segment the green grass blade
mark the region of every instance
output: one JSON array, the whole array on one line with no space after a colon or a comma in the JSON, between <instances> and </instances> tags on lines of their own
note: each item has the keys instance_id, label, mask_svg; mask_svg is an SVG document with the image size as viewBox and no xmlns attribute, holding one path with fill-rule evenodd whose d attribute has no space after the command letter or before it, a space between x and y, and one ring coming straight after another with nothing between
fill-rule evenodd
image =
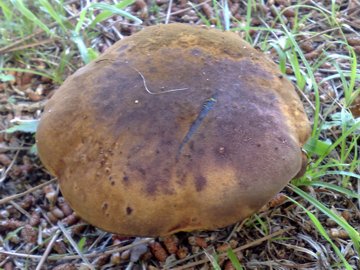
<instances>
[{"instance_id":1,"label":"green grass blade","mask_svg":"<svg viewBox=\"0 0 360 270\"><path fill-rule=\"evenodd\" d=\"M356 97L353 93L355 88L355 84L358 72L357 67L357 57L355 52L353 48L349 46L349 48L351 55L351 68L349 86L348 88L349 92L349 96L347 97L345 97L346 102L346 106L350 106L353 101Z\"/></svg>"},{"instance_id":2,"label":"green grass blade","mask_svg":"<svg viewBox=\"0 0 360 270\"><path fill-rule=\"evenodd\" d=\"M89 58L90 61L94 60L98 57L99 53L95 50L92 48L87 48L87 51Z\"/></svg>"},{"instance_id":3,"label":"green grass blade","mask_svg":"<svg viewBox=\"0 0 360 270\"><path fill-rule=\"evenodd\" d=\"M90 58L87 47L86 46L82 38L77 32L73 31L72 30L72 34L71 39L77 46L80 53L80 55L84 63L86 64L90 62Z\"/></svg>"},{"instance_id":4,"label":"green grass blade","mask_svg":"<svg viewBox=\"0 0 360 270\"><path fill-rule=\"evenodd\" d=\"M198 11L196 7L193 3L189 2L189 4L196 13L198 17L199 16L201 21L207 26L210 27L211 25L210 21L201 13Z\"/></svg>"},{"instance_id":5,"label":"green grass blade","mask_svg":"<svg viewBox=\"0 0 360 270\"><path fill-rule=\"evenodd\" d=\"M66 68L68 67L71 60L74 55L74 52L69 50L64 50L59 57L60 61L53 73L54 75L54 82L60 84L64 81L65 77L64 73L65 73Z\"/></svg>"},{"instance_id":6,"label":"green grass blade","mask_svg":"<svg viewBox=\"0 0 360 270\"><path fill-rule=\"evenodd\" d=\"M318 12L326 19L327 23L332 24L332 20L329 17L327 13L328 11L325 9L320 8L316 6L311 5L299 4L295 4L297 5L292 5L289 8L296 9L306 9L316 11ZM274 21L274 23L278 20L282 21L283 24L283 22L282 17L278 15L282 15L288 8L285 8L279 12L277 10L277 16ZM307 15L302 16L301 20L298 22L299 24L303 23L311 17L312 12L308 12Z\"/></svg>"},{"instance_id":7,"label":"green grass blade","mask_svg":"<svg viewBox=\"0 0 360 270\"><path fill-rule=\"evenodd\" d=\"M315 169L318 165L319 166L326 156L340 144L342 143L342 141L346 140L346 138L360 128L360 121L358 122L357 122L351 127L345 131L343 131L342 135L327 149L326 153L325 153L314 162L313 166Z\"/></svg>"},{"instance_id":8,"label":"green grass blade","mask_svg":"<svg viewBox=\"0 0 360 270\"><path fill-rule=\"evenodd\" d=\"M300 204L294 200L288 197L288 199L303 209L309 217L315 226L315 227L319 232L322 236L322 237L328 241L336 253L343 263L343 266L344 264L346 270L353 270L353 269L347 261L339 249L334 243L326 232L325 228L322 225L315 215L313 214Z\"/></svg>"},{"instance_id":9,"label":"green grass blade","mask_svg":"<svg viewBox=\"0 0 360 270\"><path fill-rule=\"evenodd\" d=\"M22 15L28 19L33 22L42 29L49 35L51 35L52 34L49 28L42 22L27 8L22 0L11 0L11 1L15 8L19 10Z\"/></svg>"},{"instance_id":10,"label":"green grass blade","mask_svg":"<svg viewBox=\"0 0 360 270\"><path fill-rule=\"evenodd\" d=\"M109 14L113 15L116 14L122 16L134 21L135 24L141 24L142 22L143 21L130 13L123 10L119 8L114 5L110 5L105 3L94 3L96 4L92 4L89 8L93 8L100 9L104 11L108 11L110 13L106 13ZM103 19L104 15L103 15L100 17L97 16L91 24L90 26L92 26L101 21L100 19ZM102 13L98 14L101 15L101 14Z\"/></svg>"},{"instance_id":11,"label":"green grass blade","mask_svg":"<svg viewBox=\"0 0 360 270\"><path fill-rule=\"evenodd\" d=\"M16 237L19 232L24 228L24 226L20 226L22 227L17 228L14 230L8 233L7 234L4 239L3 241L6 242L10 240L11 238Z\"/></svg>"},{"instance_id":12,"label":"green grass blade","mask_svg":"<svg viewBox=\"0 0 360 270\"><path fill-rule=\"evenodd\" d=\"M275 43L271 43L270 45L275 49L278 55L279 62L279 66L280 70L284 75L286 72L286 55L279 45Z\"/></svg>"},{"instance_id":13,"label":"green grass blade","mask_svg":"<svg viewBox=\"0 0 360 270\"><path fill-rule=\"evenodd\" d=\"M218 258L217 254L211 255L213 254L209 254L206 250L204 252L206 256L209 260L214 270L221 270L221 268L218 262Z\"/></svg>"},{"instance_id":14,"label":"green grass blade","mask_svg":"<svg viewBox=\"0 0 360 270\"><path fill-rule=\"evenodd\" d=\"M4 1L0 0L0 8L5 17L6 21L12 21L12 15L13 13L10 8Z\"/></svg>"},{"instance_id":15,"label":"green grass blade","mask_svg":"<svg viewBox=\"0 0 360 270\"><path fill-rule=\"evenodd\" d=\"M334 62L333 63L337 71L337 74L341 81L341 84L343 88L345 99L346 106L347 104L348 100L351 94L350 88L349 88L347 76L348 77L352 76L349 74L351 73L345 73L341 68L338 63Z\"/></svg>"},{"instance_id":16,"label":"green grass blade","mask_svg":"<svg viewBox=\"0 0 360 270\"><path fill-rule=\"evenodd\" d=\"M123 9L133 4L134 2L135 4L135 0L124 0L114 5L116 7L119 9Z\"/></svg>"},{"instance_id":17,"label":"green grass blade","mask_svg":"<svg viewBox=\"0 0 360 270\"><path fill-rule=\"evenodd\" d=\"M0 131L0 133L11 133L18 132L31 133L35 133L37 129L39 122L39 120L35 119L37 120L20 120L16 121L14 126L2 131Z\"/></svg>"},{"instance_id":18,"label":"green grass blade","mask_svg":"<svg viewBox=\"0 0 360 270\"><path fill-rule=\"evenodd\" d=\"M87 241L86 237L82 237L77 244L77 246L81 252L84 252L84 248L86 243L86 239Z\"/></svg>"},{"instance_id":19,"label":"green grass blade","mask_svg":"<svg viewBox=\"0 0 360 270\"><path fill-rule=\"evenodd\" d=\"M221 16L221 10L219 10L219 5L217 0L213 0L212 3L215 15L216 21L216 28L219 29L224 30L223 28Z\"/></svg>"},{"instance_id":20,"label":"green grass blade","mask_svg":"<svg viewBox=\"0 0 360 270\"><path fill-rule=\"evenodd\" d=\"M0 72L5 71L13 71L20 72L29 73L37 75L44 77L49 78L53 80L53 76L50 75L45 73L36 71L31 69L14 68L10 68L4 67L5 68L0 68Z\"/></svg>"},{"instance_id":21,"label":"green grass blade","mask_svg":"<svg viewBox=\"0 0 360 270\"><path fill-rule=\"evenodd\" d=\"M256 214L254 214L254 217L259 224L260 226L260 230L264 233L262 234L267 235L269 234L269 230L265 222Z\"/></svg>"},{"instance_id":22,"label":"green grass blade","mask_svg":"<svg viewBox=\"0 0 360 270\"><path fill-rule=\"evenodd\" d=\"M354 198L360 199L360 194L358 194L346 188L341 187L336 185L325 182L319 181L311 181L306 184L305 185L321 187L329 189L345 195L349 197Z\"/></svg>"},{"instance_id":23,"label":"green grass blade","mask_svg":"<svg viewBox=\"0 0 360 270\"><path fill-rule=\"evenodd\" d=\"M241 265L241 264L238 259L235 253L234 253L232 249L228 249L227 254L227 255L230 260L232 264L235 268L237 270L244 270L244 269Z\"/></svg>"},{"instance_id":24,"label":"green grass blade","mask_svg":"<svg viewBox=\"0 0 360 270\"><path fill-rule=\"evenodd\" d=\"M78 35L80 31L83 26L86 19L86 15L88 11L88 9L83 9L80 14L79 17L78 21L74 30L74 32Z\"/></svg>"},{"instance_id":25,"label":"green grass blade","mask_svg":"<svg viewBox=\"0 0 360 270\"><path fill-rule=\"evenodd\" d=\"M252 8L253 0L249 0L247 1L246 14L246 19L245 30L245 34L246 40L250 42L251 41L250 30L250 26L252 18Z\"/></svg>"},{"instance_id":26,"label":"green grass blade","mask_svg":"<svg viewBox=\"0 0 360 270\"><path fill-rule=\"evenodd\" d=\"M288 52L288 58L293 70L294 74L296 78L296 82L299 89L304 90L306 84L306 80L303 75L302 72L298 58L298 53L294 50L291 51L293 52Z\"/></svg>"},{"instance_id":27,"label":"green grass blade","mask_svg":"<svg viewBox=\"0 0 360 270\"><path fill-rule=\"evenodd\" d=\"M39 0L39 2L45 10L60 26L65 32L66 30L66 28L64 24L63 23L63 19L60 17L58 12L54 10L53 5L48 2L48 0Z\"/></svg>"},{"instance_id":28,"label":"green grass blade","mask_svg":"<svg viewBox=\"0 0 360 270\"><path fill-rule=\"evenodd\" d=\"M317 200L308 194L297 187L293 185L290 185L291 189L296 193L309 202L323 213L333 220L334 221L340 226L347 231L349 235L358 254L360 254L360 236L358 232L343 218L338 216Z\"/></svg>"},{"instance_id":29,"label":"green grass blade","mask_svg":"<svg viewBox=\"0 0 360 270\"><path fill-rule=\"evenodd\" d=\"M310 154L325 155L328 151L328 150L331 145L331 143L332 142L319 140L316 138L311 137L306 143L303 147L305 151L306 151Z\"/></svg>"},{"instance_id":30,"label":"green grass blade","mask_svg":"<svg viewBox=\"0 0 360 270\"><path fill-rule=\"evenodd\" d=\"M315 76L311 67L304 55L301 49L297 43L293 35L287 28L279 12L277 12L277 16L278 16L281 22L283 27L282 27L286 35L294 48L294 51L297 52L297 53L304 64L308 75L312 83L313 88L315 96L315 110L314 115L313 126L312 137L317 137L319 133L318 126L319 122L320 108L320 100L319 89L315 79Z\"/></svg>"},{"instance_id":31,"label":"green grass blade","mask_svg":"<svg viewBox=\"0 0 360 270\"><path fill-rule=\"evenodd\" d=\"M0 73L0 82L5 82L15 80L15 77L12 75L8 74L4 74Z\"/></svg>"},{"instance_id":32,"label":"green grass blade","mask_svg":"<svg viewBox=\"0 0 360 270\"><path fill-rule=\"evenodd\" d=\"M328 171L324 173L315 174L314 173L313 178L319 178L329 175L342 175L352 177L359 179L360 179L360 175L358 175L358 174L346 171Z\"/></svg>"},{"instance_id":33,"label":"green grass blade","mask_svg":"<svg viewBox=\"0 0 360 270\"><path fill-rule=\"evenodd\" d=\"M350 78L351 74L351 73L340 70L341 74L335 73L337 74L330 75L325 78L324 78L322 82L327 81L329 81L340 78L340 79L345 78ZM356 76L356 80L360 80L360 73L358 73L354 76ZM336 63L333 63L333 64L337 69L337 72L339 72L339 70Z\"/></svg>"},{"instance_id":34,"label":"green grass blade","mask_svg":"<svg viewBox=\"0 0 360 270\"><path fill-rule=\"evenodd\" d=\"M336 0L331 0L331 17L336 24L337 18L337 5Z\"/></svg>"}]
</instances>

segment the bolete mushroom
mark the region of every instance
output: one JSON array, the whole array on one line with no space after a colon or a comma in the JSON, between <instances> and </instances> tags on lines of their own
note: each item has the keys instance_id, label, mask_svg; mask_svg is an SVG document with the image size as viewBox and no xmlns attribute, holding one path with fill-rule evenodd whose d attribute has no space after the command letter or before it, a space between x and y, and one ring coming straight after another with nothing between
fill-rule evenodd
<instances>
[{"instance_id":1,"label":"bolete mushroom","mask_svg":"<svg viewBox=\"0 0 360 270\"><path fill-rule=\"evenodd\" d=\"M219 228L234 223L247 217L259 209L287 184L302 168L302 146L309 136L309 123L300 100L291 83L281 74L276 65L234 33L183 24L169 24L149 27L116 43L97 59L76 72L66 80L46 105L37 133L37 142L40 158L48 170L58 178L63 195L77 213L86 221L104 230L123 235L135 236L160 236L182 231Z\"/></svg>"}]
</instances>

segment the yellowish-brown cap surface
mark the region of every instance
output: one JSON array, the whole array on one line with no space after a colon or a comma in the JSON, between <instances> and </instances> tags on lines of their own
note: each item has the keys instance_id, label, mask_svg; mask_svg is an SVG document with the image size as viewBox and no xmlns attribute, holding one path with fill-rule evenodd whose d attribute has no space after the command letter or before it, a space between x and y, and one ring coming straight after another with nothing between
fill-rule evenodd
<instances>
[{"instance_id":1,"label":"yellowish-brown cap surface","mask_svg":"<svg viewBox=\"0 0 360 270\"><path fill-rule=\"evenodd\" d=\"M281 75L276 65L233 33L182 24L171 24L149 27L113 45L101 57L82 68L68 78L47 104L37 132L37 144L41 160L51 173L58 177L63 195L78 214L88 222L107 231L130 236L160 236L182 231L219 228L243 219L256 211L276 194L300 171L302 164L301 147L309 136L310 127L302 105L291 83Z\"/></svg>"}]
</instances>

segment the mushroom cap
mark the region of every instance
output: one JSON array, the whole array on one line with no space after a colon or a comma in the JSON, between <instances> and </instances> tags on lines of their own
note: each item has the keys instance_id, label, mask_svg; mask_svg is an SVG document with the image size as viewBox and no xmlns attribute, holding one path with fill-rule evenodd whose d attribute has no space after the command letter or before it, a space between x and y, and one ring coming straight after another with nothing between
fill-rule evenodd
<instances>
[{"instance_id":1,"label":"mushroom cap","mask_svg":"<svg viewBox=\"0 0 360 270\"><path fill-rule=\"evenodd\" d=\"M220 228L244 219L259 209L287 184L302 168L302 156L301 147L309 136L310 127L301 102L292 85L280 72L274 63L233 33L182 24L169 24L149 27L114 44L101 57L80 69L67 79L46 105L37 133L37 144L40 157L47 169L58 178L63 195L77 213L86 221L104 230L123 235L134 236L161 236L183 231Z\"/></svg>"}]
</instances>

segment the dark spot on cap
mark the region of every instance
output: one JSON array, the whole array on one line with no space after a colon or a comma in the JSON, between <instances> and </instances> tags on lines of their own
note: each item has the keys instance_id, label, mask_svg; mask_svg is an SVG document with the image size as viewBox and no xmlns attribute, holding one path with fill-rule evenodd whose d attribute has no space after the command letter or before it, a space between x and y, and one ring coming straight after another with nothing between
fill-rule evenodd
<instances>
[{"instance_id":1,"label":"dark spot on cap","mask_svg":"<svg viewBox=\"0 0 360 270\"><path fill-rule=\"evenodd\" d=\"M201 191L203 190L207 182L206 178L205 177L200 175L201 176L197 176L195 179L195 183L196 191L200 192Z\"/></svg>"},{"instance_id":2,"label":"dark spot on cap","mask_svg":"<svg viewBox=\"0 0 360 270\"><path fill-rule=\"evenodd\" d=\"M179 169L176 172L176 179L177 177L176 183L180 185L184 185L186 180L187 172Z\"/></svg>"},{"instance_id":3,"label":"dark spot on cap","mask_svg":"<svg viewBox=\"0 0 360 270\"><path fill-rule=\"evenodd\" d=\"M191 54L194 56L198 56L201 55L201 50L197 48L191 50Z\"/></svg>"},{"instance_id":4,"label":"dark spot on cap","mask_svg":"<svg viewBox=\"0 0 360 270\"><path fill-rule=\"evenodd\" d=\"M259 143L258 142L257 147L261 147L261 144Z\"/></svg>"},{"instance_id":5,"label":"dark spot on cap","mask_svg":"<svg viewBox=\"0 0 360 270\"><path fill-rule=\"evenodd\" d=\"M191 220L192 223L195 223L199 220L195 217L192 217Z\"/></svg>"},{"instance_id":6,"label":"dark spot on cap","mask_svg":"<svg viewBox=\"0 0 360 270\"><path fill-rule=\"evenodd\" d=\"M108 206L108 203L106 202L104 202L102 206L102 208L104 211L107 210Z\"/></svg>"},{"instance_id":7,"label":"dark spot on cap","mask_svg":"<svg viewBox=\"0 0 360 270\"><path fill-rule=\"evenodd\" d=\"M129 180L129 177L126 175L123 176L123 181L126 182L130 181Z\"/></svg>"},{"instance_id":8,"label":"dark spot on cap","mask_svg":"<svg viewBox=\"0 0 360 270\"><path fill-rule=\"evenodd\" d=\"M131 207L127 207L126 210L127 215L132 215L130 214L134 211L133 210Z\"/></svg>"},{"instance_id":9,"label":"dark spot on cap","mask_svg":"<svg viewBox=\"0 0 360 270\"><path fill-rule=\"evenodd\" d=\"M111 181L111 185L114 186L115 185L115 181Z\"/></svg>"},{"instance_id":10,"label":"dark spot on cap","mask_svg":"<svg viewBox=\"0 0 360 270\"><path fill-rule=\"evenodd\" d=\"M157 187L155 183L148 183L146 187L146 193L149 195L154 195L156 193L157 189Z\"/></svg>"},{"instance_id":11,"label":"dark spot on cap","mask_svg":"<svg viewBox=\"0 0 360 270\"><path fill-rule=\"evenodd\" d=\"M139 169L138 167L138 171L144 176L146 176L146 170L145 169L140 167Z\"/></svg>"}]
</instances>

